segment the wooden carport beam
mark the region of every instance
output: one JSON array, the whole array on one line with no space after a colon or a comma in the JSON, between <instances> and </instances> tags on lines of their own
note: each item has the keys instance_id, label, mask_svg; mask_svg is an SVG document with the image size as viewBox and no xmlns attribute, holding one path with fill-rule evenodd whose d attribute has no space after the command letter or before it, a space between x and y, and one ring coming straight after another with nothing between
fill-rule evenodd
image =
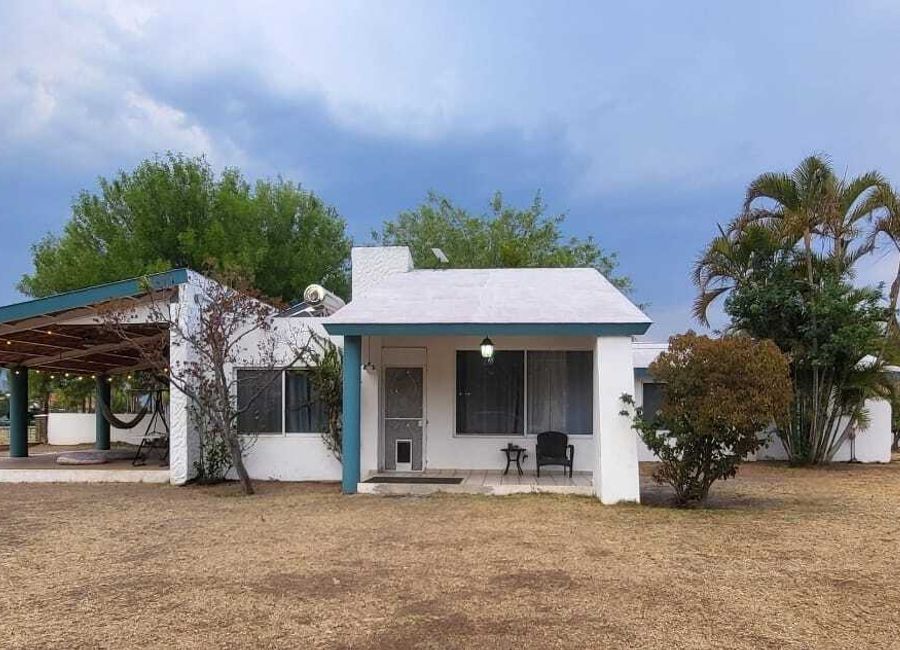
<instances>
[{"instance_id":1,"label":"wooden carport beam","mask_svg":"<svg viewBox=\"0 0 900 650\"><path fill-rule=\"evenodd\" d=\"M158 367L160 362L152 360L144 360L140 358L134 358L135 363L127 365L117 365L84 359L80 363L89 364L98 367L79 369L56 365L52 363L46 364L38 369L31 368L32 372L36 371L57 374L66 374L78 376L95 375L106 375L110 376L127 374L142 370L151 369Z\"/></svg>"},{"instance_id":2,"label":"wooden carport beam","mask_svg":"<svg viewBox=\"0 0 900 650\"><path fill-rule=\"evenodd\" d=\"M61 321L89 316L96 315L97 311L96 307L87 307L73 310L50 316L42 316L24 320L11 324L0 324L0 336L6 336L24 331L45 329Z\"/></svg>"},{"instance_id":3,"label":"wooden carport beam","mask_svg":"<svg viewBox=\"0 0 900 650\"><path fill-rule=\"evenodd\" d=\"M85 356L89 356L95 354L108 353L137 346L141 346L162 340L163 338L167 337L168 332L163 332L155 335L138 338L128 341L121 341L93 346L93 347L73 349L67 351L35 358L24 361L22 365L26 367L38 367L60 361L77 359Z\"/></svg>"}]
</instances>

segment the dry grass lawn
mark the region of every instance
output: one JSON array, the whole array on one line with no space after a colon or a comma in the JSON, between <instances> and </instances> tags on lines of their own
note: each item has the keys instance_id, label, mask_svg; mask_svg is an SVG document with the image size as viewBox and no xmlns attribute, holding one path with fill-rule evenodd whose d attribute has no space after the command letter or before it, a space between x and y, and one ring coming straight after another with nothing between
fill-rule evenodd
<instances>
[{"instance_id":1,"label":"dry grass lawn","mask_svg":"<svg viewBox=\"0 0 900 650\"><path fill-rule=\"evenodd\" d=\"M768 464L747 465L736 480L716 486L710 507L687 512L663 507L605 507L590 498L543 496L394 498L340 495L333 485L261 484L259 496L240 498L233 486L214 488L126 485L0 485L0 643L1 647L348 648L511 648L534 647L831 648L900 646L900 462L887 466L840 466L825 470L795 470ZM660 502L660 492L651 490L646 500Z\"/></svg>"}]
</instances>

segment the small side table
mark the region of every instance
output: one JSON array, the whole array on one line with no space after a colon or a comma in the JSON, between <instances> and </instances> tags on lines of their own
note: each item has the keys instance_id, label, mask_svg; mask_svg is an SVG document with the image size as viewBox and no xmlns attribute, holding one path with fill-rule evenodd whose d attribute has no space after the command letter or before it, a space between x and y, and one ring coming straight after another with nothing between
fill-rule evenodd
<instances>
[{"instance_id":1,"label":"small side table","mask_svg":"<svg viewBox=\"0 0 900 650\"><path fill-rule=\"evenodd\" d=\"M527 457L526 449L520 446L510 444L500 450L506 454L506 466L503 475L507 475L511 465L514 461L519 475L525 475L521 464Z\"/></svg>"}]
</instances>

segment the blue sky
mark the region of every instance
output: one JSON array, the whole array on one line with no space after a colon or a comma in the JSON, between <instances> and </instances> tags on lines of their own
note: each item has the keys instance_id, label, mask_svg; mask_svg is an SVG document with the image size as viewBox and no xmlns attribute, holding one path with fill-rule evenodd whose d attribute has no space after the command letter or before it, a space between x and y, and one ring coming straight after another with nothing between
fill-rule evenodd
<instances>
[{"instance_id":1,"label":"blue sky","mask_svg":"<svg viewBox=\"0 0 900 650\"><path fill-rule=\"evenodd\" d=\"M61 229L72 197L81 189L158 151L204 152L215 166L237 165L250 177L280 175L302 182L339 208L357 242L368 242L371 229L435 190L472 209L483 209L495 189L525 204L539 188L552 211L566 211L571 234L592 235L620 257L621 271L634 279L634 296L657 322L650 337L657 340L690 326L690 264L719 221L727 221L739 207L746 182L761 171L790 168L811 152L828 152L840 171L855 174L875 167L900 183L900 38L900 4L885 1L829 2L683 2L603 3L465 2L231 3L31 2L0 3L0 304L16 300L15 282L30 268L29 246L45 233ZM887 279L893 260L881 254L861 268L862 281Z\"/></svg>"}]
</instances>

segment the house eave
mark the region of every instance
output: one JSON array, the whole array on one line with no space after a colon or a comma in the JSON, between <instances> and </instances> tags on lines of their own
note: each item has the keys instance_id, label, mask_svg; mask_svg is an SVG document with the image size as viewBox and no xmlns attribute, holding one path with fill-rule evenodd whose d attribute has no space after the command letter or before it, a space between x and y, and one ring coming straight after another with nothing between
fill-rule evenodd
<instances>
[{"instance_id":1,"label":"house eave","mask_svg":"<svg viewBox=\"0 0 900 650\"><path fill-rule=\"evenodd\" d=\"M488 336L614 336L635 336L644 334L650 328L651 322L615 323L334 323L323 322L324 329L331 335L348 336Z\"/></svg>"}]
</instances>

